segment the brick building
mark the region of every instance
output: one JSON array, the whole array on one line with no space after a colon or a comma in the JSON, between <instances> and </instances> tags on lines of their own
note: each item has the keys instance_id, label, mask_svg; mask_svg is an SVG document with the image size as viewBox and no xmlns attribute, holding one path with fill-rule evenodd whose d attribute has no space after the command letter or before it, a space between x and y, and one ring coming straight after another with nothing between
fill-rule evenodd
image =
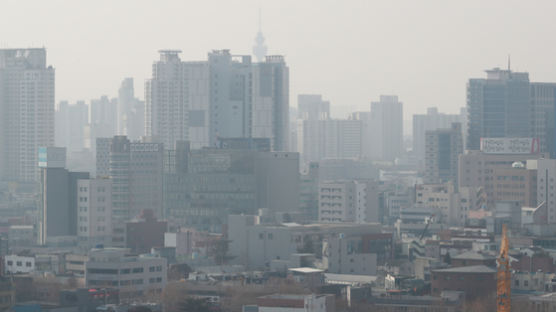
<instances>
[{"instance_id":1,"label":"brick building","mask_svg":"<svg viewBox=\"0 0 556 312\"><path fill-rule=\"evenodd\" d=\"M496 270L483 265L479 265L477 266L469 266L435 270L432 271L432 279L431 292L433 296L440 296L443 291L464 291L467 299L472 299L478 297L487 297L496 295Z\"/></svg>"}]
</instances>

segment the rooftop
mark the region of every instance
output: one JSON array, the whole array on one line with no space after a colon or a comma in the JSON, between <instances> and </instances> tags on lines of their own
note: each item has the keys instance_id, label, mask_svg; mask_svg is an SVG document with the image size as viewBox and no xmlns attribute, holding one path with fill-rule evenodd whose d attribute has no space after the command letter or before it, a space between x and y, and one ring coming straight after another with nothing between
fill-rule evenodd
<instances>
[{"instance_id":1,"label":"rooftop","mask_svg":"<svg viewBox=\"0 0 556 312\"><path fill-rule=\"evenodd\" d=\"M496 259L496 257L489 255L482 254L474 251L468 251L463 253L456 256L453 256L452 259L471 260L492 260Z\"/></svg>"},{"instance_id":2,"label":"rooftop","mask_svg":"<svg viewBox=\"0 0 556 312\"><path fill-rule=\"evenodd\" d=\"M488 267L484 265L478 265L476 266L469 266L450 268L445 269L433 270L433 272L454 273L496 273L496 270Z\"/></svg>"}]
</instances>

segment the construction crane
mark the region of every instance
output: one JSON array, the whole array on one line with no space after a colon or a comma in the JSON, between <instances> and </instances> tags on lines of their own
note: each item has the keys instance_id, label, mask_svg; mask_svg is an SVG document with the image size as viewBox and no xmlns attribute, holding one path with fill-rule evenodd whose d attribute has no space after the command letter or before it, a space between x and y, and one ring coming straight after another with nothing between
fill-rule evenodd
<instances>
[{"instance_id":1,"label":"construction crane","mask_svg":"<svg viewBox=\"0 0 556 312\"><path fill-rule=\"evenodd\" d=\"M497 281L497 312L511 312L511 276L509 258L509 242L507 234L507 228L506 224L503 224L500 251L497 261L498 262Z\"/></svg>"}]
</instances>

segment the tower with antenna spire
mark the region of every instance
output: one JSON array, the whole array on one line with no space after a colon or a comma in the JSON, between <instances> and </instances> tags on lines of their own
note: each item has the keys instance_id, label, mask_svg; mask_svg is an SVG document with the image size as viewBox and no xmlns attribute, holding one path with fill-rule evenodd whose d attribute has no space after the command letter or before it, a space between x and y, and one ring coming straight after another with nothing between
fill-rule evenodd
<instances>
[{"instance_id":1,"label":"tower with antenna spire","mask_svg":"<svg viewBox=\"0 0 556 312\"><path fill-rule=\"evenodd\" d=\"M265 39L262 33L261 11L259 8L259 29L256 37L255 38L255 44L252 51L258 63L259 62L263 62L265 59L267 52L267 47L265 43Z\"/></svg>"}]
</instances>

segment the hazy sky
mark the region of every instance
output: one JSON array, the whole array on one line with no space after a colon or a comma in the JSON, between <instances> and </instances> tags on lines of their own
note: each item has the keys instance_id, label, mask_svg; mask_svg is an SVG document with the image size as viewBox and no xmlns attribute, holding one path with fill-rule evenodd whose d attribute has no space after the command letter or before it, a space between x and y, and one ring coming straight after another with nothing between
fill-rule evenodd
<instances>
[{"instance_id":1,"label":"hazy sky","mask_svg":"<svg viewBox=\"0 0 556 312\"><path fill-rule=\"evenodd\" d=\"M258 8L263 11L263 31L271 54L284 54L290 69L291 106L296 106L297 93L319 93L332 102L336 116L342 117L350 110L368 110L370 101L378 98L380 94L397 94L404 103L405 117L424 112L426 107L435 106L446 112L457 112L465 103L465 82L470 77L484 77L483 70L492 67L507 67L507 55L511 53L512 69L529 71L532 81L556 81L556 24L555 19L556 1L475 0L451 1L291 0L268 1L250 0L149 1L131 0L33 0L3 0L0 12L0 48L46 46L48 53L48 62L56 68L57 100L88 100L104 94L115 97L121 80L129 76L135 78L136 93L143 99L144 80L150 76L152 62L158 58L158 49L182 49L184 60L205 60L208 50L229 48L235 54L250 54L256 33Z\"/></svg>"}]
</instances>

